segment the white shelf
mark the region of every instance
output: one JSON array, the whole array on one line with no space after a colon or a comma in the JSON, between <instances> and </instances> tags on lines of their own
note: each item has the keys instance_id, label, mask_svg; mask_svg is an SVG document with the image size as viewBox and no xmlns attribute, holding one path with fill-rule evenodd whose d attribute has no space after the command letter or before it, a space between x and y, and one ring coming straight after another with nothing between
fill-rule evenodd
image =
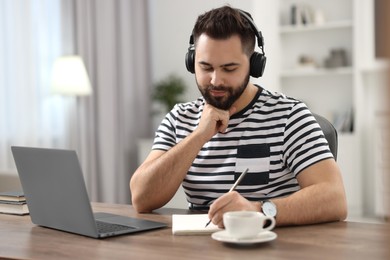
<instances>
[{"instance_id":1,"label":"white shelf","mask_svg":"<svg viewBox=\"0 0 390 260\"><path fill-rule=\"evenodd\" d=\"M360 52L365 51L362 47L362 39L365 35L360 33L364 18L361 17L363 8L361 4L364 0L346 0L342 1L334 0L303 0L297 1L314 11L320 11L324 16L324 22L320 24L313 23L297 25L289 25L291 14L291 7L298 3L294 0L279 1L280 26L278 31L280 51L280 83L281 91L288 95L303 101L314 112L322 115L334 122L339 116L348 115L352 109L353 132L339 132L338 161L345 182L349 211L352 216L360 216L362 209L362 188L361 143L361 131L359 117L361 103L359 102L362 94L360 90L360 81L362 73L361 57ZM324 68L325 61L331 57L331 52L336 49L345 50L348 67ZM313 66L298 66L303 56L313 60Z\"/></svg>"},{"instance_id":2,"label":"white shelf","mask_svg":"<svg viewBox=\"0 0 390 260\"><path fill-rule=\"evenodd\" d=\"M319 25L316 24L288 25L281 26L280 31L281 34L287 34L303 32L318 31L330 30L339 29L351 29L353 26L353 22L350 20L347 20L343 21L335 21L329 22Z\"/></svg>"},{"instance_id":3,"label":"white shelf","mask_svg":"<svg viewBox=\"0 0 390 260\"><path fill-rule=\"evenodd\" d=\"M328 68L330 69L324 68L304 68L300 69L300 68L282 71L281 76L282 78L303 77L308 77L325 76L346 75L352 75L353 71L352 67L341 67L339 68Z\"/></svg>"}]
</instances>

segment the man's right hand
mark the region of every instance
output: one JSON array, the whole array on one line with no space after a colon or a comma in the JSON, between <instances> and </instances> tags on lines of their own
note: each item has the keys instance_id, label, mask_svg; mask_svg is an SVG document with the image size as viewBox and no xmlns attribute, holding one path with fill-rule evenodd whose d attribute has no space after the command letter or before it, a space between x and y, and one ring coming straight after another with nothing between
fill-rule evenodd
<instances>
[{"instance_id":1,"label":"man's right hand","mask_svg":"<svg viewBox=\"0 0 390 260\"><path fill-rule=\"evenodd\" d=\"M204 136L206 141L210 140L216 133L223 133L226 131L231 114L232 116L236 112L236 108L232 107L228 110L222 110L215 107L211 105L206 103L204 108L202 114L198 127L196 130Z\"/></svg>"}]
</instances>

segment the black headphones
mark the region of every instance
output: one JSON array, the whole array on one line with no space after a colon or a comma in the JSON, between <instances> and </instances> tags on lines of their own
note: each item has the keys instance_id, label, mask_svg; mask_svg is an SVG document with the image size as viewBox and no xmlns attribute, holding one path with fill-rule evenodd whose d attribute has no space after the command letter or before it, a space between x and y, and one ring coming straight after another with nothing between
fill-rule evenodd
<instances>
[{"instance_id":1,"label":"black headphones","mask_svg":"<svg viewBox=\"0 0 390 260\"><path fill-rule=\"evenodd\" d=\"M262 53L256 52L253 53L250 58L250 76L257 78L262 76L264 71L266 62L266 58L264 50L264 40L261 32L257 28L249 14L242 10L237 9L240 13L249 23L254 32L257 39L258 47L261 49ZM190 47L189 45L188 51L185 56L185 62L187 70L192 73L195 73L195 54L194 37L192 33L189 41Z\"/></svg>"}]
</instances>

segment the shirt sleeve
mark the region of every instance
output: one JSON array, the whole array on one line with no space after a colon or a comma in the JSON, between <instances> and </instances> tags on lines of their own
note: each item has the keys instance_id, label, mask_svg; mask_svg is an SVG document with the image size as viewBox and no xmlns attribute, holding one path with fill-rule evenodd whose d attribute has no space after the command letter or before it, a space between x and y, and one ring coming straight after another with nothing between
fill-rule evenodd
<instances>
[{"instance_id":1,"label":"shirt sleeve","mask_svg":"<svg viewBox=\"0 0 390 260\"><path fill-rule=\"evenodd\" d=\"M284 160L287 165L294 174L296 176L304 169L324 159L333 158L333 154L331 152L327 141L320 126L317 122L315 118L304 103L299 103L293 107L286 123L284 137Z\"/></svg>"},{"instance_id":2,"label":"shirt sleeve","mask_svg":"<svg viewBox=\"0 0 390 260\"><path fill-rule=\"evenodd\" d=\"M175 145L176 145L176 122L178 105L175 105L175 106L165 117L162 121L157 130L155 134L154 142L152 148L152 150L162 150L167 151Z\"/></svg>"}]
</instances>

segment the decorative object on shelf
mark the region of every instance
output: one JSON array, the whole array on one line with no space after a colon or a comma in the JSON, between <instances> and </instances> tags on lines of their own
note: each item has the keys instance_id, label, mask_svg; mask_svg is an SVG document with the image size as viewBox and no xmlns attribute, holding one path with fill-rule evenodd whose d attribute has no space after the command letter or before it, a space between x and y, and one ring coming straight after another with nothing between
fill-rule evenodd
<instances>
[{"instance_id":1,"label":"decorative object on shelf","mask_svg":"<svg viewBox=\"0 0 390 260\"><path fill-rule=\"evenodd\" d=\"M314 23L315 19L315 14L316 14L311 6L307 4L295 4L291 6L290 17L291 26L292 25L305 25Z\"/></svg>"},{"instance_id":2,"label":"decorative object on shelf","mask_svg":"<svg viewBox=\"0 0 390 260\"><path fill-rule=\"evenodd\" d=\"M301 4L295 4L291 6L290 11L290 24L299 26L300 25L309 25L307 24L323 25L325 22L325 17L324 12L320 9L314 9L311 5L307 4L299 3Z\"/></svg>"},{"instance_id":3,"label":"decorative object on shelf","mask_svg":"<svg viewBox=\"0 0 390 260\"><path fill-rule=\"evenodd\" d=\"M325 24L325 17L323 11L319 9L318 9L314 11L313 16L313 23L316 25L321 25Z\"/></svg>"},{"instance_id":4,"label":"decorative object on shelf","mask_svg":"<svg viewBox=\"0 0 390 260\"><path fill-rule=\"evenodd\" d=\"M184 80L177 76L172 74L165 79L158 82L154 85L153 99L158 102L165 106L166 112L168 112L172 109L175 104L182 102L181 97L185 92L186 88L186 84L185 84Z\"/></svg>"},{"instance_id":5,"label":"decorative object on shelf","mask_svg":"<svg viewBox=\"0 0 390 260\"><path fill-rule=\"evenodd\" d=\"M298 62L298 69L312 69L317 68L317 64L314 59L314 58L308 55L300 55Z\"/></svg>"},{"instance_id":6,"label":"decorative object on shelf","mask_svg":"<svg viewBox=\"0 0 390 260\"><path fill-rule=\"evenodd\" d=\"M297 20L300 20L298 16L298 12L297 7L298 9L297 5L293 5L291 6L290 21L291 25L295 25L297 24Z\"/></svg>"},{"instance_id":7,"label":"decorative object on shelf","mask_svg":"<svg viewBox=\"0 0 390 260\"><path fill-rule=\"evenodd\" d=\"M346 67L348 64L346 50L342 48L338 48L340 49L333 49L330 51L330 55L325 59L324 66L327 68L331 68Z\"/></svg>"}]
</instances>

